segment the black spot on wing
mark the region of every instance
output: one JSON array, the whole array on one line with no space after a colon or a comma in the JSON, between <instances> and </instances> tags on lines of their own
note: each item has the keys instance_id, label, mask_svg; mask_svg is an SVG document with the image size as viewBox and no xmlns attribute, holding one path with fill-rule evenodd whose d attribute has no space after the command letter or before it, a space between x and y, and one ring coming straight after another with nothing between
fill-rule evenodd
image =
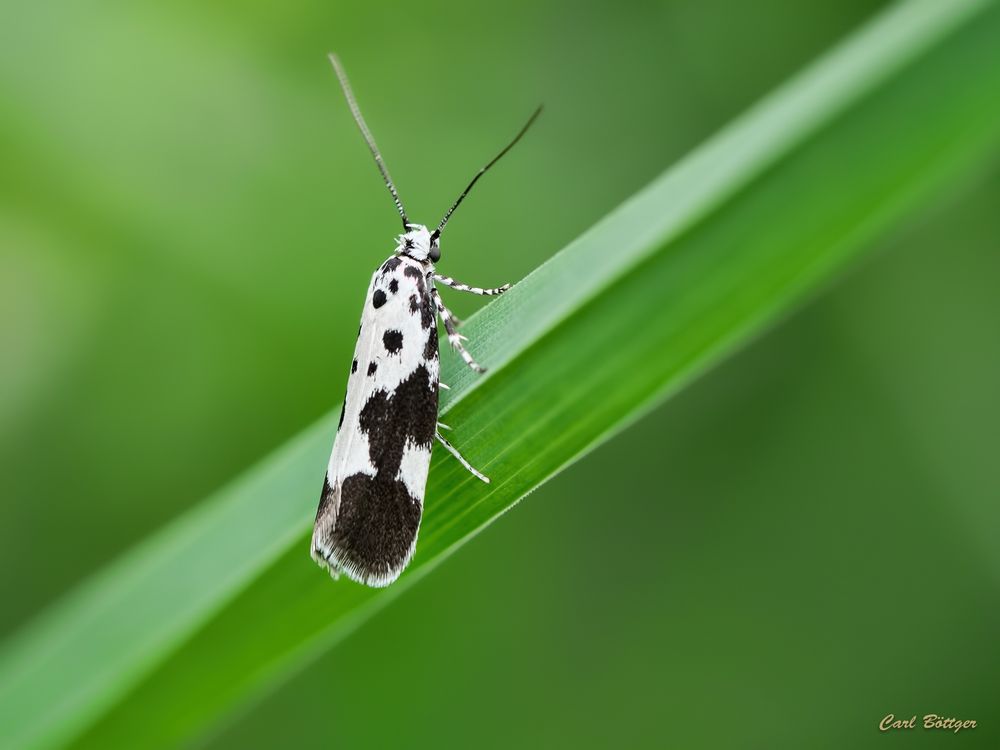
<instances>
[{"instance_id":1,"label":"black spot on wing","mask_svg":"<svg viewBox=\"0 0 1000 750\"><path fill-rule=\"evenodd\" d=\"M433 327L428 334L423 353L423 356L426 361L437 359L439 346L437 328Z\"/></svg>"},{"instance_id":2,"label":"black spot on wing","mask_svg":"<svg viewBox=\"0 0 1000 750\"><path fill-rule=\"evenodd\" d=\"M383 334L383 343L386 350L389 354L395 354L401 351L403 344L403 335L401 331L390 329Z\"/></svg>"},{"instance_id":3,"label":"black spot on wing","mask_svg":"<svg viewBox=\"0 0 1000 750\"><path fill-rule=\"evenodd\" d=\"M421 305L417 294L411 294L409 298L409 303L411 315L417 313L420 309Z\"/></svg>"},{"instance_id":4,"label":"black spot on wing","mask_svg":"<svg viewBox=\"0 0 1000 750\"><path fill-rule=\"evenodd\" d=\"M399 257L393 256L386 261L381 268L383 275L389 273L397 269L402 262L402 261Z\"/></svg>"},{"instance_id":5,"label":"black spot on wing","mask_svg":"<svg viewBox=\"0 0 1000 750\"><path fill-rule=\"evenodd\" d=\"M352 360L351 374L357 373L356 372L358 367L358 363L357 359Z\"/></svg>"},{"instance_id":6,"label":"black spot on wing","mask_svg":"<svg viewBox=\"0 0 1000 750\"><path fill-rule=\"evenodd\" d=\"M371 376L375 374L377 370L377 365L374 361L369 364L367 371L367 376Z\"/></svg>"},{"instance_id":7,"label":"black spot on wing","mask_svg":"<svg viewBox=\"0 0 1000 750\"><path fill-rule=\"evenodd\" d=\"M346 409L346 398L347 396L345 392L344 400L343 401L339 419L338 423L337 432L339 433L343 423Z\"/></svg>"},{"instance_id":8,"label":"black spot on wing","mask_svg":"<svg viewBox=\"0 0 1000 750\"><path fill-rule=\"evenodd\" d=\"M393 294L397 293L399 286L398 279L394 278L390 280L388 287L390 292Z\"/></svg>"},{"instance_id":9,"label":"black spot on wing","mask_svg":"<svg viewBox=\"0 0 1000 750\"><path fill-rule=\"evenodd\" d=\"M385 304L386 300L386 295L384 291L379 289L374 292L372 300L373 306L376 310Z\"/></svg>"}]
</instances>

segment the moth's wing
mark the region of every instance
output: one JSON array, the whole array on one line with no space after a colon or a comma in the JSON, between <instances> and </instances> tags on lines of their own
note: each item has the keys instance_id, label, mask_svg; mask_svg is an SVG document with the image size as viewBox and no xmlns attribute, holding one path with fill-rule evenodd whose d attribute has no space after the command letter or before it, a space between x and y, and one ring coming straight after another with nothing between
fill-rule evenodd
<instances>
[{"instance_id":1,"label":"moth's wing","mask_svg":"<svg viewBox=\"0 0 1000 750\"><path fill-rule=\"evenodd\" d=\"M435 312L428 279L421 264L403 256L393 256L373 276L367 296L340 423L328 467L312 541L312 557L335 573L341 570L352 579L371 586L386 586L397 578L413 555L422 512L423 500L437 420L439 369L438 341Z\"/></svg>"}]
</instances>

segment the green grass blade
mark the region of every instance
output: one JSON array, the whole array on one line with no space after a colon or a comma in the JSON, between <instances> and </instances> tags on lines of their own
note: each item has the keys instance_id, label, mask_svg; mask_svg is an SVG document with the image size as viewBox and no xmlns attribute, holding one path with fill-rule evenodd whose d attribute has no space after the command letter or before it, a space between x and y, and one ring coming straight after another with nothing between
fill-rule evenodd
<instances>
[{"instance_id":1,"label":"green grass blade","mask_svg":"<svg viewBox=\"0 0 1000 750\"><path fill-rule=\"evenodd\" d=\"M383 592L330 581L308 558L307 537L335 424L332 416L103 571L8 643L0 654L0 746L162 746L196 735L255 692L262 691L358 626L521 498L794 306L868 247L873 237L912 211L926 196L974 168L1000 141L1000 9L990 2L910 2L891 9L622 206L469 322L467 331L490 375L478 380L445 355L444 380L453 386L443 403L457 446L495 481L483 487L440 451L435 454L417 557L401 581Z\"/></svg>"}]
</instances>

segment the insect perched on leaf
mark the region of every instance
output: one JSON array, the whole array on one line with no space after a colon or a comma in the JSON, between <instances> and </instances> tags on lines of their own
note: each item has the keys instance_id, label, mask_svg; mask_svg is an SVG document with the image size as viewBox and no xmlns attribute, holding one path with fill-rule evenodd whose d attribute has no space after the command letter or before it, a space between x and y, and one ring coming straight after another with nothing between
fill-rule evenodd
<instances>
[{"instance_id":1,"label":"insect perched on leaf","mask_svg":"<svg viewBox=\"0 0 1000 750\"><path fill-rule=\"evenodd\" d=\"M345 73L336 55L329 55L354 118L369 147L403 222L403 233L397 237L395 253L371 276L344 402L317 513L311 545L311 556L335 576L342 572L355 581L371 586L386 586L396 580L414 554L433 442L436 438L472 475L489 484L489 479L473 467L439 432L447 427L437 421L439 381L437 316L441 316L450 344L474 372L485 372L465 349L455 319L441 299L435 283L479 295L499 295L510 285L489 289L468 286L435 272L435 264L440 258L440 237L449 219L480 177L517 143L542 110L536 110L513 140L477 173L434 230L410 222L374 140L362 116Z\"/></svg>"}]
</instances>

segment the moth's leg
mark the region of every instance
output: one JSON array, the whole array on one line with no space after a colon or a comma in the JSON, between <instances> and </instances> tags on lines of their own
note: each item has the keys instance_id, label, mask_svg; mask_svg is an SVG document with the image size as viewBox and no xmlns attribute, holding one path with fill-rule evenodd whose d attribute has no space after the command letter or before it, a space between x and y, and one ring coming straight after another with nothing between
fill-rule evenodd
<instances>
[{"instance_id":1,"label":"moth's leg","mask_svg":"<svg viewBox=\"0 0 1000 750\"><path fill-rule=\"evenodd\" d=\"M468 366L475 371L479 373L484 373L485 369L475 362L472 357L463 346L462 341L468 339L457 332L453 314L445 307L436 288L432 288L431 292L437 309L443 321L447 334L449 342L453 348L457 351Z\"/></svg>"},{"instance_id":2,"label":"moth's leg","mask_svg":"<svg viewBox=\"0 0 1000 750\"><path fill-rule=\"evenodd\" d=\"M511 288L511 284L505 284L501 287L486 289L467 285L456 281L453 278L435 273L433 276L434 280L442 283L456 290L470 293L482 296L493 296L501 294Z\"/></svg>"},{"instance_id":3,"label":"moth's leg","mask_svg":"<svg viewBox=\"0 0 1000 750\"><path fill-rule=\"evenodd\" d=\"M444 423L440 422L437 422L437 427L438 429L451 430L452 428L448 425Z\"/></svg>"},{"instance_id":4,"label":"moth's leg","mask_svg":"<svg viewBox=\"0 0 1000 750\"><path fill-rule=\"evenodd\" d=\"M459 453L457 449L453 446L437 431L435 437L465 468L476 477L485 483L490 484L490 479L477 470Z\"/></svg>"}]
</instances>

